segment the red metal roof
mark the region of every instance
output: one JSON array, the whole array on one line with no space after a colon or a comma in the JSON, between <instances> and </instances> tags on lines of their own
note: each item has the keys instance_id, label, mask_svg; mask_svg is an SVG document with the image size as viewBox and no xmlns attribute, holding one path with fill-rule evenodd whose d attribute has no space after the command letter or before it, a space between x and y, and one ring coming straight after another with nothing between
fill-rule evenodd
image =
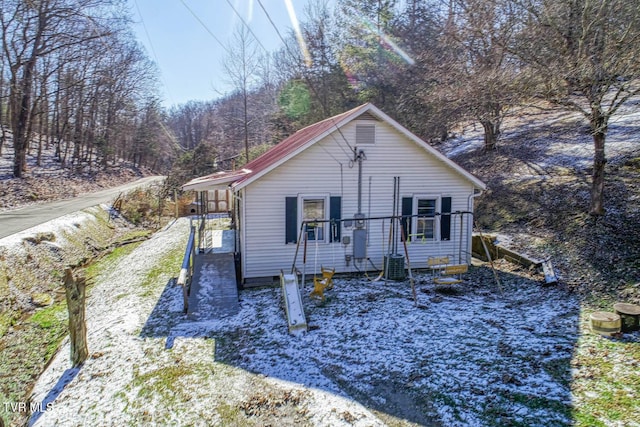
<instances>
[{"instance_id":1,"label":"red metal roof","mask_svg":"<svg viewBox=\"0 0 640 427\"><path fill-rule=\"evenodd\" d=\"M366 111L387 122L416 143L470 180L480 189L487 188L484 183L438 151L411 133L371 104L367 103L348 111L311 125L296 132L257 158L248 163L240 170L218 172L214 174L194 179L181 187L185 190L203 189L218 186L226 186L231 185L235 187L247 185L254 178L270 170L298 151L314 143L334 130L337 130L346 123L356 118Z\"/></svg>"},{"instance_id":2,"label":"red metal roof","mask_svg":"<svg viewBox=\"0 0 640 427\"><path fill-rule=\"evenodd\" d=\"M244 167L252 172L238 179L233 185L239 184L249 179L259 173L266 170L307 144L325 134L333 128L338 128L340 123L346 118L353 115L357 115L360 111L365 109L370 104L365 104L348 111L321 121L299 130L257 158L246 164Z\"/></svg>"},{"instance_id":3,"label":"red metal roof","mask_svg":"<svg viewBox=\"0 0 640 427\"><path fill-rule=\"evenodd\" d=\"M317 139L334 128L338 128L344 120L352 116L356 116L370 104L365 104L351 110L329 118L311 125L299 130L257 158L244 165L242 171L224 171L215 173L207 176L196 178L181 187L185 190L198 189L205 186L226 185L232 184L237 185L248 180L261 172L266 171L288 156L307 144Z\"/></svg>"}]
</instances>

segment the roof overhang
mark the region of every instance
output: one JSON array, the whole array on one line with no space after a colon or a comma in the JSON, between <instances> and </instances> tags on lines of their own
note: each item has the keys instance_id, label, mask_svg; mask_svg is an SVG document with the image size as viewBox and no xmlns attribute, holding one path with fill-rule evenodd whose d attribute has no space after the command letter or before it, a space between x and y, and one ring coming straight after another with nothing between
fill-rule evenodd
<instances>
[{"instance_id":1,"label":"roof overhang","mask_svg":"<svg viewBox=\"0 0 640 427\"><path fill-rule=\"evenodd\" d=\"M229 185L251 173L251 170L245 169L234 171L224 171L201 177L196 178L188 182L180 188L184 191L205 191L222 189L226 189Z\"/></svg>"}]
</instances>

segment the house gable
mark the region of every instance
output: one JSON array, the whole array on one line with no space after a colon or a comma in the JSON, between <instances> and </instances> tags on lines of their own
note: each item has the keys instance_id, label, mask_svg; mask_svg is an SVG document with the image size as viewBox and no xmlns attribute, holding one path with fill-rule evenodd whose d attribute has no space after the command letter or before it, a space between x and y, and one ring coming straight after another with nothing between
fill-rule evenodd
<instances>
[{"instance_id":1,"label":"house gable","mask_svg":"<svg viewBox=\"0 0 640 427\"><path fill-rule=\"evenodd\" d=\"M372 104L368 103L337 116L325 120L300 130L261 156L244 166L252 172L235 181L233 185L234 189L243 188L320 141L330 138L335 143L342 146L344 151L352 151L358 144L357 128L359 124L364 128L369 127L368 132L365 128L362 135L369 133L368 138L373 138L373 142L365 143L360 142L360 147L375 143L375 129L381 125L387 124L418 146L472 183L477 188L483 190L487 187L483 182L409 131ZM357 123L353 132L347 135L343 130L345 126L353 122ZM369 130L373 124L374 130Z\"/></svg>"},{"instance_id":2,"label":"house gable","mask_svg":"<svg viewBox=\"0 0 640 427\"><path fill-rule=\"evenodd\" d=\"M359 140L360 147L375 144L376 129L386 123L408 139L470 182L475 187L483 190L487 187L482 181L468 172L434 148L410 132L372 104L367 103L344 113L334 116L300 130L287 138L262 155L245 165L241 171L233 171L221 172L204 177L196 178L183 186L183 190L205 190L209 188L231 185L234 190L240 190L309 148L320 141L329 139L342 147L343 154L350 152L349 156L354 156L354 148ZM362 139L358 140L358 135L354 134L345 135L344 127L351 122L362 125Z\"/></svg>"}]
</instances>

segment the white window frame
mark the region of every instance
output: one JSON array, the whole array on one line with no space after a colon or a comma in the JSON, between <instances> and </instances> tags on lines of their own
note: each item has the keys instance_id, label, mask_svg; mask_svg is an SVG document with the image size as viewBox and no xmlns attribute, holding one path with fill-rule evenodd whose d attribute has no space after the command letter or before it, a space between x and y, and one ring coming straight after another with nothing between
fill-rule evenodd
<instances>
[{"instance_id":1,"label":"white window frame","mask_svg":"<svg viewBox=\"0 0 640 427\"><path fill-rule=\"evenodd\" d=\"M302 221L304 221L304 204L305 200L323 200L324 206L324 218L314 218L320 220L328 220L330 215L330 195L326 193L322 194L298 194L298 224L302 224ZM314 239L309 239L308 242L326 243L328 242L329 228L329 222L323 222L321 225L323 232L323 238L318 240Z\"/></svg>"},{"instance_id":2,"label":"white window frame","mask_svg":"<svg viewBox=\"0 0 640 427\"><path fill-rule=\"evenodd\" d=\"M417 241L436 242L440 241L440 215L435 214L441 212L441 195L426 194L424 195L414 195L412 207L412 225L411 230L416 231L411 237L410 241ZM419 200L435 200L434 215L433 219L434 229L434 237L428 239L425 237L416 235L418 230L418 205Z\"/></svg>"}]
</instances>

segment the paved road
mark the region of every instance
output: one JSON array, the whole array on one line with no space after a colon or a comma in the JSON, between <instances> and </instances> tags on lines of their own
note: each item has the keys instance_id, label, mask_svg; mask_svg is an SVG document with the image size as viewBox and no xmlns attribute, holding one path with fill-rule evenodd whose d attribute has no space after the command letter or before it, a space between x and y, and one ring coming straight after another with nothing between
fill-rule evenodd
<instances>
[{"instance_id":1,"label":"paved road","mask_svg":"<svg viewBox=\"0 0 640 427\"><path fill-rule=\"evenodd\" d=\"M164 176L150 176L133 182L109 189L93 193L86 193L72 199L68 199L44 204L39 204L9 211L0 212L0 239L43 223L70 213L82 210L103 203L108 203L112 201L122 192L126 192L136 187L148 185L153 182L163 180Z\"/></svg>"}]
</instances>

